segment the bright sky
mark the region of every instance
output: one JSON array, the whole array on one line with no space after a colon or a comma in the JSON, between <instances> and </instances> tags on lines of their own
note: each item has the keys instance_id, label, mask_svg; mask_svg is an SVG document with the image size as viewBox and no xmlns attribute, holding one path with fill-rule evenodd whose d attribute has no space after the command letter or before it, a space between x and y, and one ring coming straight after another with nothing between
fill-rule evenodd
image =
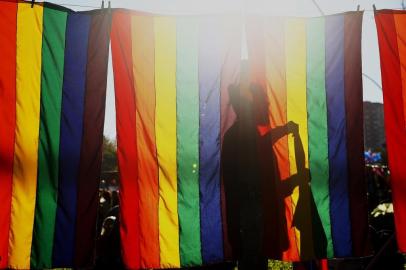
<instances>
[{"instance_id":1,"label":"bright sky","mask_svg":"<svg viewBox=\"0 0 406 270\"><path fill-rule=\"evenodd\" d=\"M284 16L301 16L305 17L320 16L320 12L314 4L312 0L112 0L111 4L113 8L125 8L163 14L199 14L222 13L230 13L241 14L254 13ZM376 31L375 26L372 9L374 3L378 9L402 9L402 0L342 0L338 1L326 0L316 0L322 11L326 14L330 14L354 10L360 5L361 10L365 10L363 25L362 55L363 61L363 68L364 100L376 102L382 102L382 91L376 84L381 85L380 65ZM115 129L114 84L110 58L108 81L106 114L105 135L111 138L115 138ZM56 4L65 5L74 10L80 10L89 9L89 7L72 6L75 5L88 6L96 8L101 6L102 1L90 0L48 0ZM107 0L105 4L107 7Z\"/></svg>"}]
</instances>

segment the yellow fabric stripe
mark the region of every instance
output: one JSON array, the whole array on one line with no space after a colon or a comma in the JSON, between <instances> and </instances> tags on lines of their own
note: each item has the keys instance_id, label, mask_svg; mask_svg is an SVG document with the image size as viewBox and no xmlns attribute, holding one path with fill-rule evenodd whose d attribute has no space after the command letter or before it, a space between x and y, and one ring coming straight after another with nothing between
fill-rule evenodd
<instances>
[{"instance_id":1,"label":"yellow fabric stripe","mask_svg":"<svg viewBox=\"0 0 406 270\"><path fill-rule=\"evenodd\" d=\"M41 63L43 8L41 5L35 5L32 9L30 3L18 3L17 26L17 44L16 59L17 63L16 84L16 123L15 150L13 174L11 217L9 245L9 268L29 269L33 226L36 196L38 143L39 135L40 93Z\"/></svg>"},{"instance_id":2,"label":"yellow fabric stripe","mask_svg":"<svg viewBox=\"0 0 406 270\"><path fill-rule=\"evenodd\" d=\"M177 197L177 165L176 152L177 148L176 139L176 22L174 18L164 17L154 17L155 46L155 77L156 99L156 118L155 122L157 151L159 166L159 228L160 258L161 268L180 267L179 243Z\"/></svg>"},{"instance_id":3,"label":"yellow fabric stripe","mask_svg":"<svg viewBox=\"0 0 406 270\"><path fill-rule=\"evenodd\" d=\"M286 70L287 92L287 120L295 122L299 125L299 132L303 145L305 153L305 165L308 169L308 141L307 118L306 89L306 36L305 19L288 19L286 25L285 31L286 51ZM288 138L288 143L290 167L290 174L293 175L297 173L295 154L295 145L293 136L290 134ZM296 186L291 195L293 203L293 212L295 212L300 192L299 187ZM300 254L300 231L295 227L297 244Z\"/></svg>"}]
</instances>

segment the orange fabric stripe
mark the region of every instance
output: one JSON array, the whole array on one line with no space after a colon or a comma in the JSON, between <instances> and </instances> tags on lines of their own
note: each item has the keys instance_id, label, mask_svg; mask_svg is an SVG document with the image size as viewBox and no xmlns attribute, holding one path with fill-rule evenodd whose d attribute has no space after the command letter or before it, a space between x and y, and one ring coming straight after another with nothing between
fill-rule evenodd
<instances>
[{"instance_id":1,"label":"orange fabric stripe","mask_svg":"<svg viewBox=\"0 0 406 270\"><path fill-rule=\"evenodd\" d=\"M154 34L154 24L153 17L147 16L132 16L132 49L134 82L135 86L137 141L139 178L138 179L140 194L140 241L141 263L141 268L160 268L159 230L158 225L158 177L157 152L155 138L155 95Z\"/></svg>"},{"instance_id":2,"label":"orange fabric stripe","mask_svg":"<svg viewBox=\"0 0 406 270\"><path fill-rule=\"evenodd\" d=\"M287 92L286 85L285 32L285 23L284 19L275 17L267 19L265 23L267 31L265 35L266 53L266 61L267 93L269 100L269 106L270 120L272 128L285 125L287 122ZM289 248L283 252L282 257L286 260L299 260L299 252L296 239L296 233L294 227L292 226L294 210L293 202L291 196L284 198L285 206L285 211L287 235L289 242ZM275 143L273 148L276 156L280 177L282 181L288 179L290 176L289 149L288 148L288 137L284 136Z\"/></svg>"}]
</instances>

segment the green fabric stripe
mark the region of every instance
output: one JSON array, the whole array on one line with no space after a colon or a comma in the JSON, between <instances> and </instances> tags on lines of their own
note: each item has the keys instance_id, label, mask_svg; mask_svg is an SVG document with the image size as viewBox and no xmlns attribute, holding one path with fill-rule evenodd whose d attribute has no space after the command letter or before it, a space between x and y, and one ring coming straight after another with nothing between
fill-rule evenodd
<instances>
[{"instance_id":1,"label":"green fabric stripe","mask_svg":"<svg viewBox=\"0 0 406 270\"><path fill-rule=\"evenodd\" d=\"M316 248L316 255L332 257L334 256L331 233L329 197L329 171L328 148L328 135L326 97L325 80L325 19L322 17L318 18L313 18L308 20L307 29L307 101L308 123L309 147L309 161L311 180L311 187L317 211L314 212L313 217L319 215L327 242L327 253L324 246L323 251L317 250L317 244L321 243L320 239L314 239Z\"/></svg>"},{"instance_id":2,"label":"green fabric stripe","mask_svg":"<svg viewBox=\"0 0 406 270\"><path fill-rule=\"evenodd\" d=\"M177 19L177 150L178 172L178 206L180 233L180 251L181 265L185 266L198 265L202 263L201 251L200 230L199 191L199 99L198 68L198 25L195 19L185 17Z\"/></svg>"},{"instance_id":3,"label":"green fabric stripe","mask_svg":"<svg viewBox=\"0 0 406 270\"><path fill-rule=\"evenodd\" d=\"M64 63L65 33L67 16L66 12L45 7L43 15L43 29L41 95L40 122L38 160L38 170L37 195L34 227L31 257L31 266L34 268L52 268L52 255L58 188L59 160L60 120Z\"/></svg>"}]
</instances>

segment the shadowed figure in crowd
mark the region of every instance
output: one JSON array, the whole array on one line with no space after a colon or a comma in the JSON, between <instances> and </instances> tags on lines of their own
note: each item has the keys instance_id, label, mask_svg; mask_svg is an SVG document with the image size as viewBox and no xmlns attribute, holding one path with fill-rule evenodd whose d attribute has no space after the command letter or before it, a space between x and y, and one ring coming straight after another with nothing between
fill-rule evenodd
<instances>
[{"instance_id":1,"label":"shadowed figure in crowd","mask_svg":"<svg viewBox=\"0 0 406 270\"><path fill-rule=\"evenodd\" d=\"M235 122L225 134L222 147L222 173L225 191L228 237L232 247L233 255L239 262L239 269L267 269L267 258L282 258L282 253L289 248L285 207L284 199L291 195L295 187L299 187L299 196L292 224L300 231L301 237L300 246L302 258L310 258L323 255L316 251L325 250L326 240L310 189L309 183L310 179L309 172L305 167L305 157L303 147L300 139L298 124L289 121L286 125L271 128L269 123L268 100L264 90L257 86L243 81L238 85L230 85L229 90L230 102L237 117ZM287 179L281 179L275 154L273 148L274 143L288 134L294 135L296 161L298 173ZM314 241L319 241L319 247L313 247ZM315 228L319 228L315 235L311 230ZM313 239L317 235L319 239Z\"/></svg>"}]
</instances>

